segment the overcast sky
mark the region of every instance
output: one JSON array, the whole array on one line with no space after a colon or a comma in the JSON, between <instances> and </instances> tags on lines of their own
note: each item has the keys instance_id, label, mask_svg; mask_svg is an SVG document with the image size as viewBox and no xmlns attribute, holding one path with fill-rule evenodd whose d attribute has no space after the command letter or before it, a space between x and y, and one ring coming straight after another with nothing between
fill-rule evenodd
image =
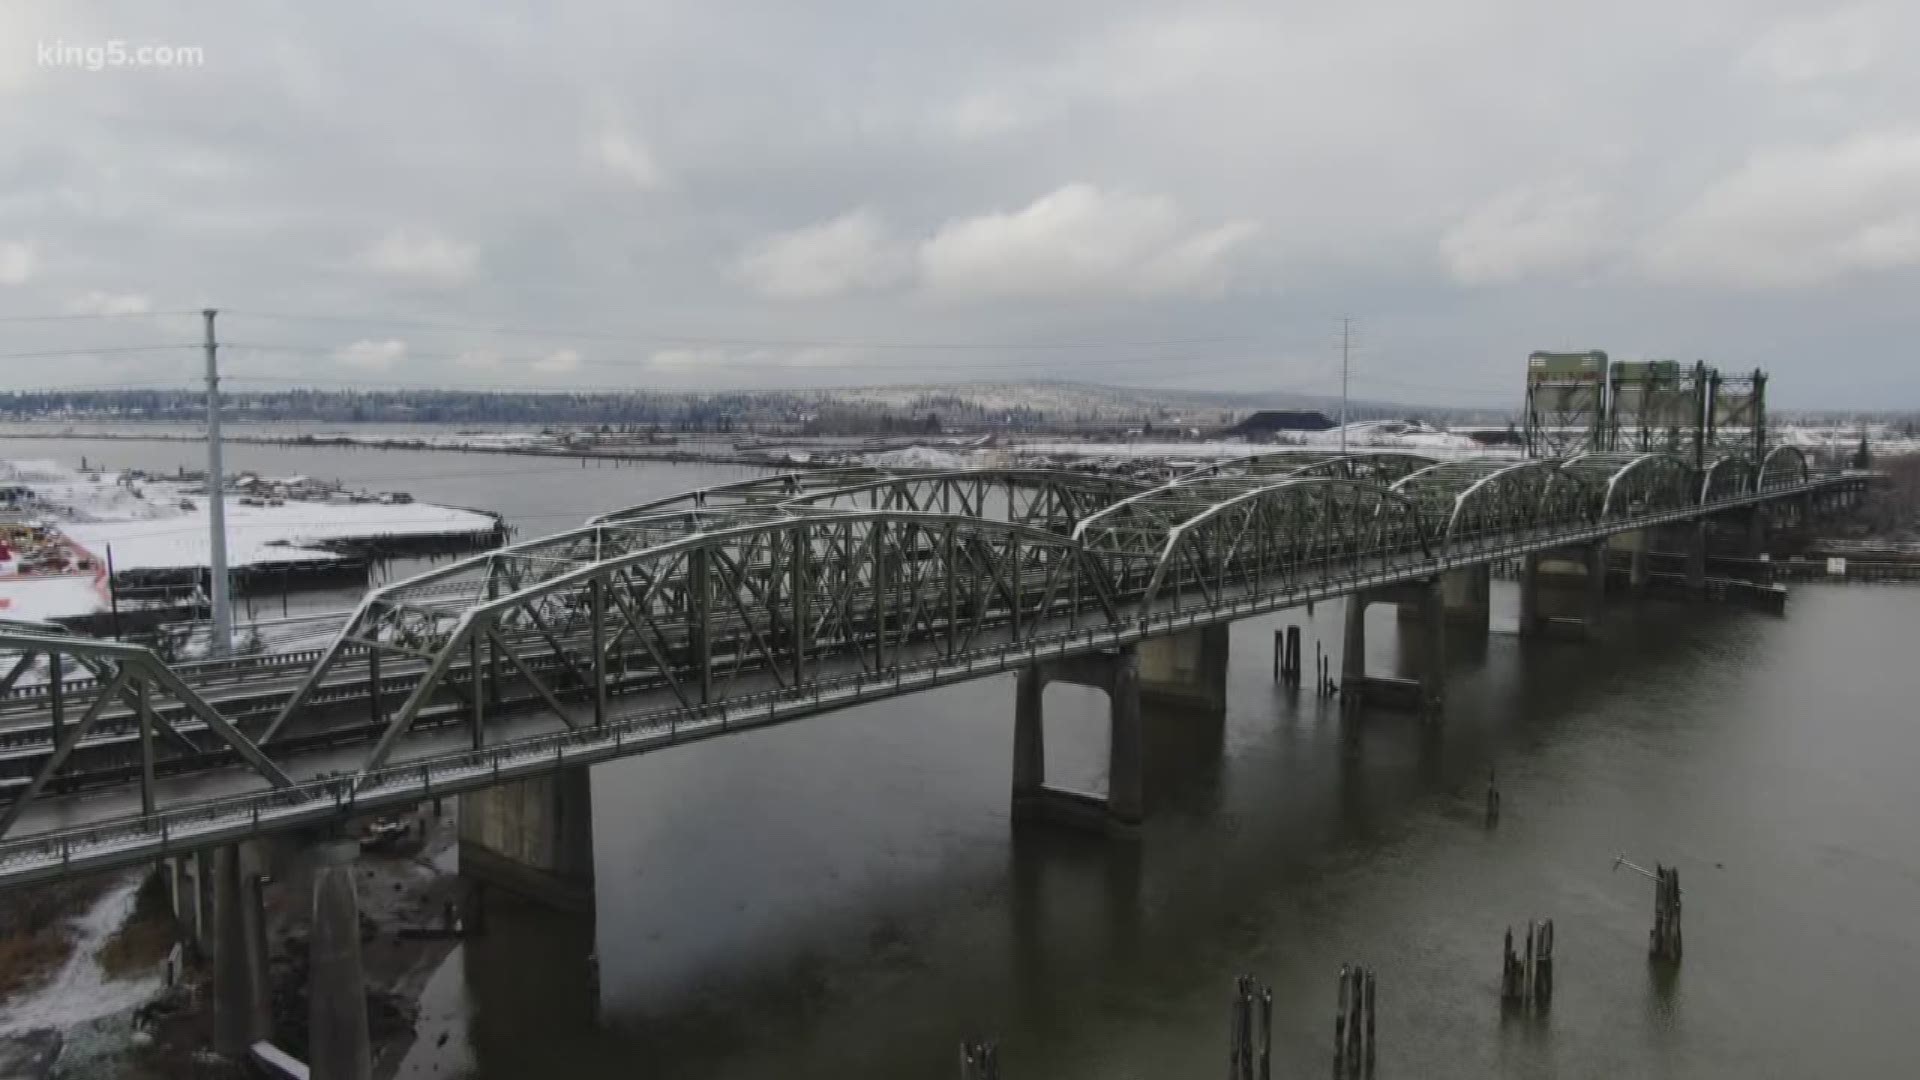
<instances>
[{"instance_id":1,"label":"overcast sky","mask_svg":"<svg viewBox=\"0 0 1920 1080\"><path fill-rule=\"evenodd\" d=\"M0 387L178 379L199 362L187 351L24 359L18 353L195 341L198 318L20 321L21 316L218 308L232 375L325 384L724 387L1061 377L1147 386L1338 391L1340 316L1358 316L1355 395L1468 404L1513 402L1528 350L1604 348L1616 357L1670 356L1773 371L1776 406L1919 406L1920 4L1726 0L1283 2L756 0L656 3L6 1L0 18L0 296ZM81 49L111 44L199 49L198 64L89 64Z\"/></svg>"}]
</instances>

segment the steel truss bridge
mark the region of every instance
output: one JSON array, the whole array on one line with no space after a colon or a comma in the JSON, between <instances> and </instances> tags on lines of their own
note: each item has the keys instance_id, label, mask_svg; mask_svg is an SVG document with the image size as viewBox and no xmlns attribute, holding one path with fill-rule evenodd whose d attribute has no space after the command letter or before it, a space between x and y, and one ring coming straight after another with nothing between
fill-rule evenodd
<instances>
[{"instance_id":1,"label":"steel truss bridge","mask_svg":"<svg viewBox=\"0 0 1920 1080\"><path fill-rule=\"evenodd\" d=\"M1583 454L1562 460L1432 459L1404 453L1283 450L1208 465L1165 482L1073 471L844 469L763 476L613 511L569 531L503 547L370 592L322 651L168 665L143 647L70 635L38 623L0 627L0 886L135 863L266 833L303 827L811 715L1535 552L1757 507L1784 514L1860 490L1863 474L1812 475L1798 450L1781 447L1759 461L1728 457L1702 471L1666 454Z\"/></svg>"}]
</instances>

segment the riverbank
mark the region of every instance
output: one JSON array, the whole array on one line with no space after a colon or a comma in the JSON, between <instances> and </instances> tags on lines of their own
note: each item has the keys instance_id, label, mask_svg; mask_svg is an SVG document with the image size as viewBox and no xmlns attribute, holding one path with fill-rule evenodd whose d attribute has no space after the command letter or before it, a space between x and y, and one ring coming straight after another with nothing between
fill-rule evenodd
<instances>
[{"instance_id":1,"label":"riverbank","mask_svg":"<svg viewBox=\"0 0 1920 1080\"><path fill-rule=\"evenodd\" d=\"M0 987L0 1076L12 1080L184 1080L189 1077L241 1077L255 1074L213 1054L211 921L197 922L190 888L176 901L159 873L113 876L16 891L5 896L0 922L32 922L43 932L30 940L59 943L60 956L51 962L35 953L32 968L8 965L16 956L0 954L0 975L21 974ZM450 807L437 817L430 806L402 821L407 830L392 844L364 851L358 863L363 935L362 948L376 1077L391 1077L414 1044L417 1000L459 940L444 930L447 910L466 907L465 892L455 872L457 821ZM261 890L266 926L273 1044L304 1061L307 1023L308 878L298 863L290 863ZM177 981L168 979L169 955L181 960Z\"/></svg>"}]
</instances>

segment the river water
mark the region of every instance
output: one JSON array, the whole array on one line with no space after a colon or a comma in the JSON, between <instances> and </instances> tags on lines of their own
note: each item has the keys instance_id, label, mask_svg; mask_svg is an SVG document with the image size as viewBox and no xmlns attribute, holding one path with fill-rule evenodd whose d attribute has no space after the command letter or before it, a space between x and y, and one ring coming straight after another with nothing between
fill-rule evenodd
<instances>
[{"instance_id":1,"label":"river water","mask_svg":"<svg viewBox=\"0 0 1920 1080\"><path fill-rule=\"evenodd\" d=\"M1350 959L1377 969L1381 1077L1727 1077L1902 1076L1920 1073L1911 989L1920 978L1919 665L1909 666L1920 592L1898 587L1794 585L1786 618L1652 601L1614 603L1599 642L1522 642L1510 634L1513 593L1496 582L1495 632L1482 642L1455 635L1446 723L1436 732L1388 712L1351 719L1271 682L1271 633L1291 621L1307 625L1307 650L1339 647L1339 604L1235 626L1226 723L1149 710L1149 821L1136 843L1008 827L1013 685L1001 677L595 769L597 912L591 920L496 904L490 934L458 949L429 987L406 1077L952 1077L962 1037L997 1038L1007 1079L1213 1077L1223 1074L1233 977L1253 973L1275 990L1276 1076L1324 1074L1330 1069L1336 969ZM529 532L560 528L600 509L749 474L726 466L599 467L477 454L233 446L230 467L307 472L502 512ZM1537 916L1556 920L1556 997L1546 1019L1503 1018L1497 995L1502 931ZM1104 698L1091 691L1053 686L1046 697L1050 781L1097 788L1104 782ZM1612 864L1615 856L1681 867L1687 956L1676 977L1660 978L1646 963L1652 883ZM9 442L6 454L169 468L196 456L189 445ZM1396 622L1383 606L1370 622L1370 665L1396 665ZM1495 829L1481 819L1488 769L1498 772L1505 813Z\"/></svg>"}]
</instances>

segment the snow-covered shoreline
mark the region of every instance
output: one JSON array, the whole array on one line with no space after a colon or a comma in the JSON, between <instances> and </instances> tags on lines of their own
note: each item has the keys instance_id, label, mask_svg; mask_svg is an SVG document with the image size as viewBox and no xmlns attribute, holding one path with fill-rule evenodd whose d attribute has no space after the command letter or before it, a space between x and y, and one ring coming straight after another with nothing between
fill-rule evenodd
<instances>
[{"instance_id":1,"label":"snow-covered shoreline","mask_svg":"<svg viewBox=\"0 0 1920 1080\"><path fill-rule=\"evenodd\" d=\"M209 566L211 545L206 495L200 483L113 472L85 472L46 460L0 461L0 485L25 493L13 515L20 525L35 524L58 532L91 565L63 573L0 575L0 617L45 619L87 615L107 609L104 571L109 560L115 574L194 571ZM328 564L343 558L335 546L397 539L470 536L494 532L498 519L478 511L421 503L242 498L231 491L225 497L228 564L235 571L266 566Z\"/></svg>"}]
</instances>

